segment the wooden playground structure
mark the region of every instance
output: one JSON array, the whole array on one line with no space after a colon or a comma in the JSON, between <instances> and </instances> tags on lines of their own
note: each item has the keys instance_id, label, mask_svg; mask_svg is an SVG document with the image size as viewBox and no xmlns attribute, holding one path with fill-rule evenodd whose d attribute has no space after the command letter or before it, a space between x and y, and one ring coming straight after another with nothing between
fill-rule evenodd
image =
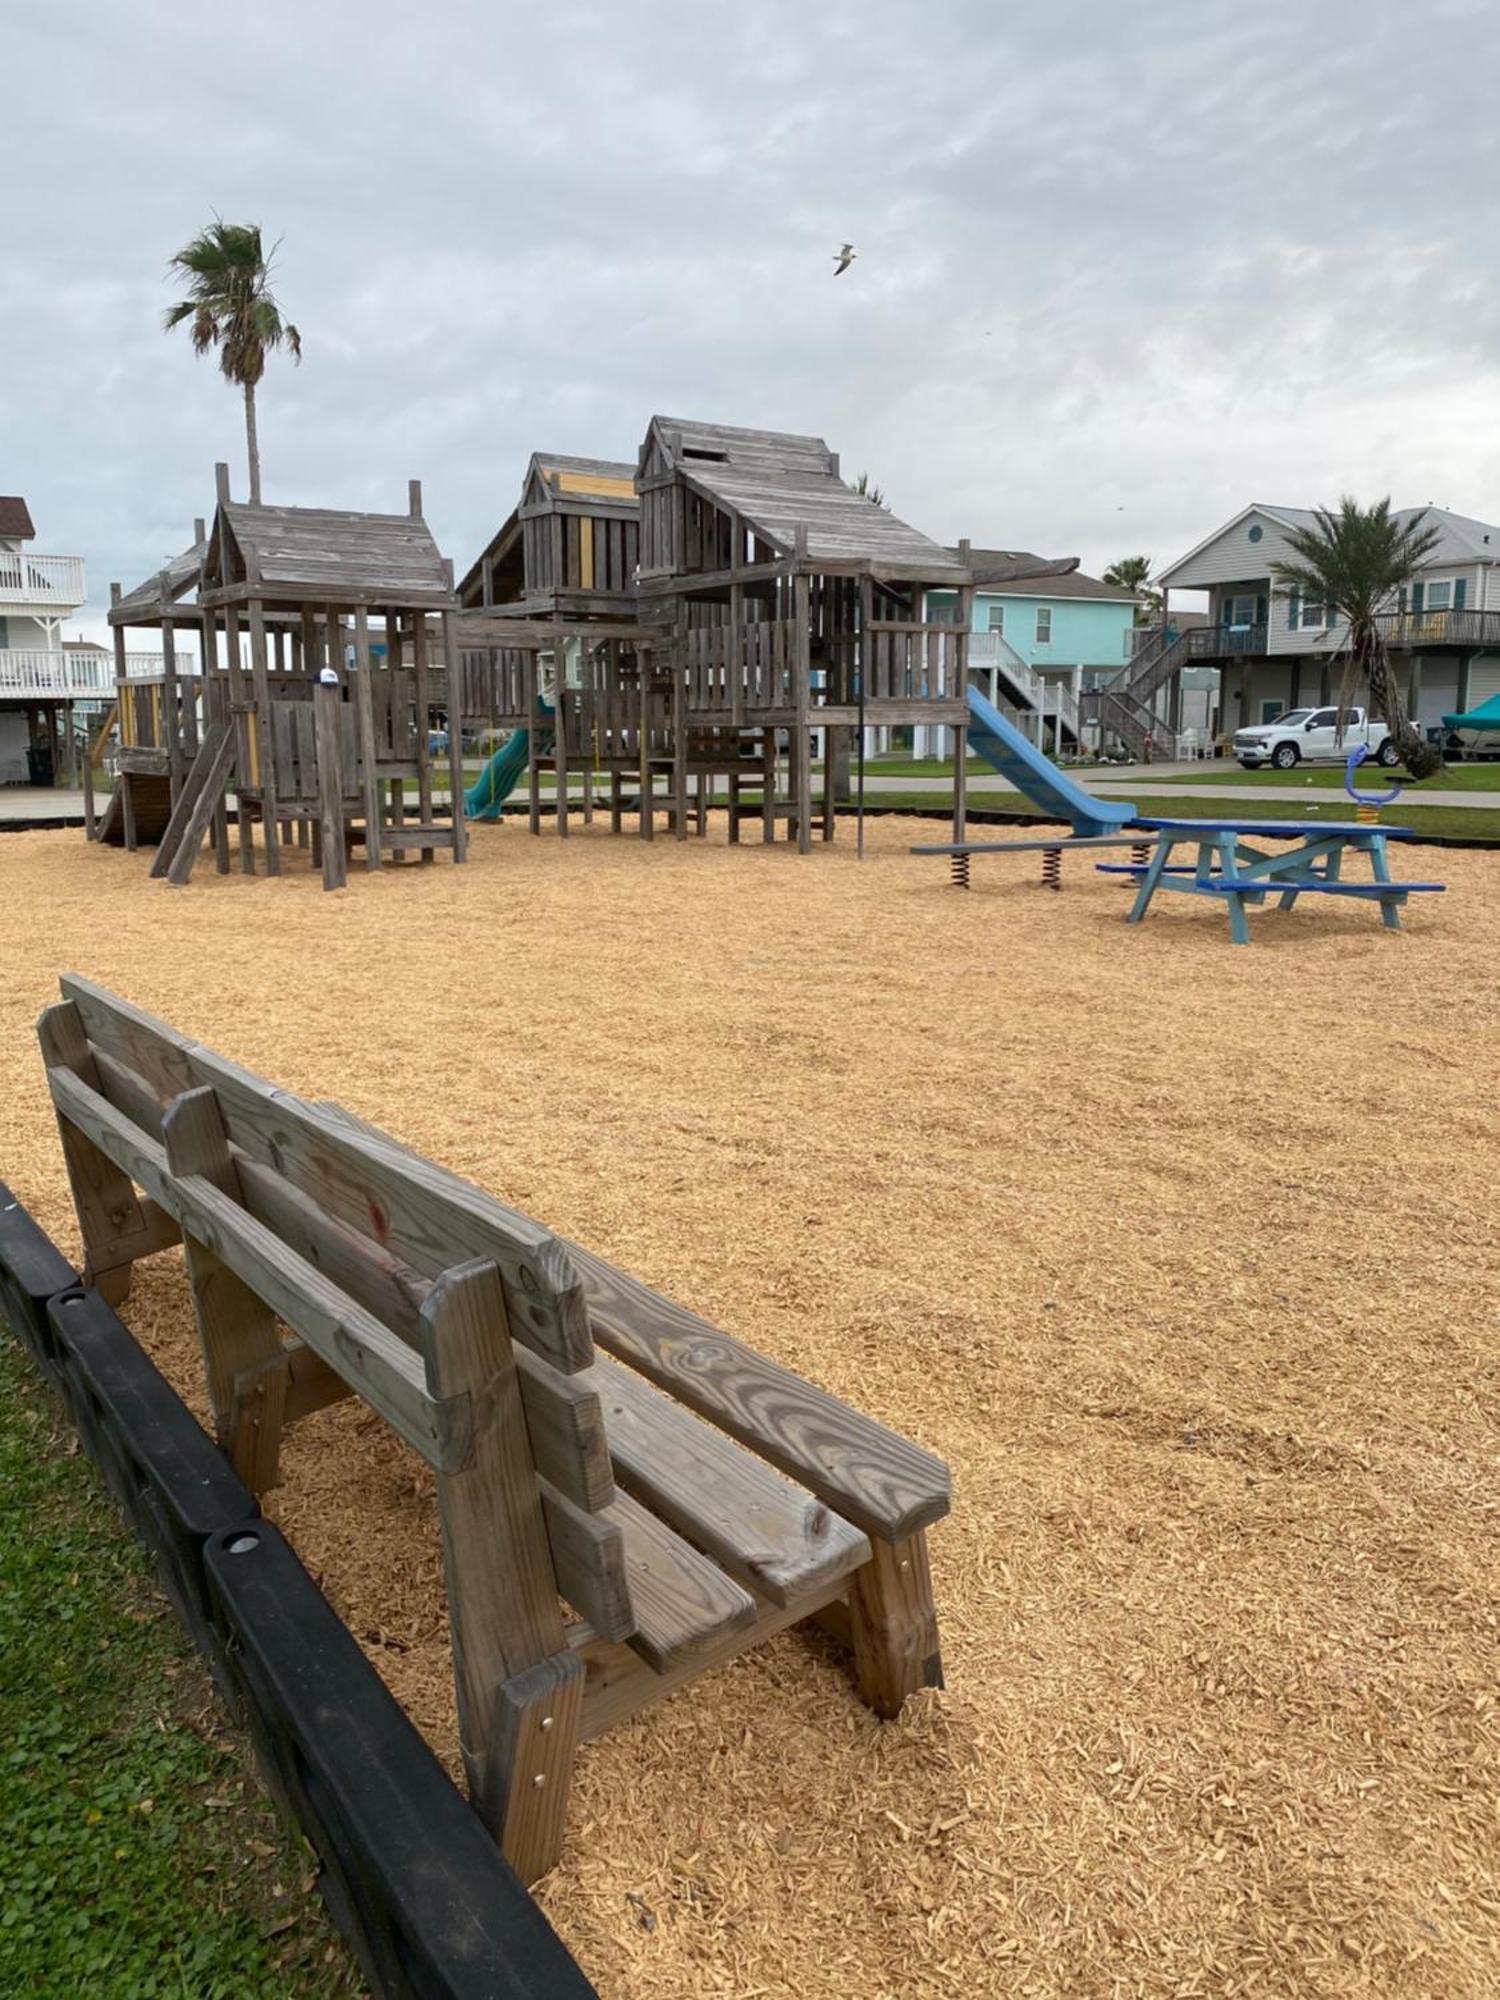
<instances>
[{"instance_id":1,"label":"wooden playground structure","mask_svg":"<svg viewBox=\"0 0 1500 2000\"><path fill-rule=\"evenodd\" d=\"M927 723L954 732L953 840L964 840L967 651L973 590L966 545L944 549L841 481L837 457L819 438L652 418L635 465L539 453L530 459L519 503L457 590L423 518L417 481L404 516L235 503L220 465L216 514L183 555L126 596L113 589L119 782L101 820L85 800L90 838L157 846L151 873L183 884L207 841L220 873L230 872L232 816L241 871L280 873L283 841L310 848L328 889L345 883L350 849L362 843L366 868L443 849L466 858L463 746L525 730L525 799L532 833L550 807L564 837L574 812L607 811L613 832L637 813L639 836L706 834L710 804L723 799L732 843L748 822L809 852L816 834L828 842L868 732ZM126 630L159 628L164 671L144 678L126 673ZM446 730L448 802L435 797L433 740ZM177 635L196 634L201 672L178 671ZM929 591L957 595L950 617L929 617Z\"/></svg>"},{"instance_id":2,"label":"wooden playground structure","mask_svg":"<svg viewBox=\"0 0 1500 2000\"><path fill-rule=\"evenodd\" d=\"M641 838L652 839L660 812L680 840L706 829L710 796L726 789L731 842L748 819L771 841L780 827L806 853L817 830L828 841L863 731L924 723L950 726L955 741L954 839L963 838L967 655L973 584L964 556L940 547L840 481L838 458L821 439L653 418L637 459L632 507L621 464L534 454L519 505L464 580L456 629L463 664L461 706L468 727L532 730L527 792L531 830L541 826L541 773L554 772L559 833L569 831L568 778L583 773L582 814L593 818L596 777L607 781L612 829L621 830L626 782L638 788ZM618 562L604 552L628 546L639 523L633 619L622 620ZM947 621L927 617L927 590L957 592L957 614ZM550 749L537 747L538 723L550 734ZM815 798L815 764L821 747L823 776Z\"/></svg>"},{"instance_id":3,"label":"wooden playground structure","mask_svg":"<svg viewBox=\"0 0 1500 2000\"><path fill-rule=\"evenodd\" d=\"M434 722L444 720L447 681L437 662L456 603L451 574L422 517L420 483L411 481L406 515L236 504L220 464L216 516L182 556L128 595L111 588L119 752L117 787L96 825L91 796L85 802L90 837L134 849L142 840L157 844L151 874L184 884L210 834L217 870L231 871L230 799L242 873L256 873L257 842L266 873L279 874L284 839L309 848L327 889L345 883L350 846L362 843L368 870L415 853L429 863L440 848L465 859L459 732L449 733L450 784L458 808L440 810L434 796ZM160 629L164 671L145 677L126 674L126 632L142 625ZM183 630L197 635L199 672L179 672L176 639ZM407 811L407 784L416 784L415 817Z\"/></svg>"}]
</instances>

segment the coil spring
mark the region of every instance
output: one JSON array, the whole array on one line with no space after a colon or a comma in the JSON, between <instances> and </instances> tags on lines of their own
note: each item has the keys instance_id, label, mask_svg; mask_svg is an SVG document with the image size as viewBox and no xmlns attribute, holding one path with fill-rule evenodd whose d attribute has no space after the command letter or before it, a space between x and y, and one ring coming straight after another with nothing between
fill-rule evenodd
<instances>
[{"instance_id":1,"label":"coil spring","mask_svg":"<svg viewBox=\"0 0 1500 2000\"><path fill-rule=\"evenodd\" d=\"M1056 848L1048 848L1043 851L1041 871L1042 886L1054 890L1061 890L1061 859L1060 850Z\"/></svg>"},{"instance_id":2,"label":"coil spring","mask_svg":"<svg viewBox=\"0 0 1500 2000\"><path fill-rule=\"evenodd\" d=\"M955 852L951 858L951 881L953 886L967 890L970 885L970 855L966 852Z\"/></svg>"}]
</instances>

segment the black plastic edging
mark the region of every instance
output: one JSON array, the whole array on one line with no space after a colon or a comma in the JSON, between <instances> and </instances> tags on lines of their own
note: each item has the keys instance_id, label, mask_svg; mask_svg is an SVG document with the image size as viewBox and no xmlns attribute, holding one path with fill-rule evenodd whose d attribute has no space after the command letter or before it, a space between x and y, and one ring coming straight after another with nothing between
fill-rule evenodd
<instances>
[{"instance_id":1,"label":"black plastic edging","mask_svg":"<svg viewBox=\"0 0 1500 2000\"><path fill-rule=\"evenodd\" d=\"M321 1858L320 1889L379 2000L597 2000L592 1987L290 1547L260 1515L257 1501L101 1295L77 1284L73 1270L8 1190L0 1190L0 1307L65 1399L110 1489L157 1560L167 1592L224 1691L247 1723L269 1783L298 1819ZM55 1277L59 1288L45 1299L39 1289Z\"/></svg>"},{"instance_id":2,"label":"black plastic edging","mask_svg":"<svg viewBox=\"0 0 1500 2000\"><path fill-rule=\"evenodd\" d=\"M502 1855L283 1537L270 1523L257 1522L218 1534L207 1545L206 1560L218 1621L228 1637L227 1657L271 1782L311 1836L327 1867L322 1891L377 1991L406 2000L589 2000L594 1991Z\"/></svg>"},{"instance_id":3,"label":"black plastic edging","mask_svg":"<svg viewBox=\"0 0 1500 2000\"><path fill-rule=\"evenodd\" d=\"M101 1294L77 1287L51 1301L49 1315L62 1378L61 1387L83 1441L113 1495L152 1554L173 1606L223 1689L231 1685L222 1660L222 1639L214 1624L202 1552L210 1535L259 1518L259 1503Z\"/></svg>"},{"instance_id":4,"label":"black plastic edging","mask_svg":"<svg viewBox=\"0 0 1500 2000\"><path fill-rule=\"evenodd\" d=\"M8 1187L0 1181L0 1309L54 1387L61 1387L54 1337L47 1318L47 1302L58 1293L78 1285L78 1275Z\"/></svg>"}]
</instances>

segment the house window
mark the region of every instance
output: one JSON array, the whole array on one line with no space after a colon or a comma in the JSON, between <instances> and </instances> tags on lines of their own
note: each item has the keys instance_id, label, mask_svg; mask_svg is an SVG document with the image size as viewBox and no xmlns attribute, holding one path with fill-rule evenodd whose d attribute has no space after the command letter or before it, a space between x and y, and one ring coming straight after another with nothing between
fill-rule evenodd
<instances>
[{"instance_id":1,"label":"house window","mask_svg":"<svg viewBox=\"0 0 1500 2000\"><path fill-rule=\"evenodd\" d=\"M1453 598L1453 585L1451 580L1428 582L1425 594L1425 604L1427 610L1446 610L1452 608Z\"/></svg>"},{"instance_id":2,"label":"house window","mask_svg":"<svg viewBox=\"0 0 1500 2000\"><path fill-rule=\"evenodd\" d=\"M1258 600L1254 594L1228 595L1223 599L1222 616L1224 625L1233 630L1247 630L1256 622Z\"/></svg>"},{"instance_id":3,"label":"house window","mask_svg":"<svg viewBox=\"0 0 1500 2000\"><path fill-rule=\"evenodd\" d=\"M1308 601L1301 604L1299 624L1300 629L1324 629L1328 623L1327 608L1324 603Z\"/></svg>"},{"instance_id":4,"label":"house window","mask_svg":"<svg viewBox=\"0 0 1500 2000\"><path fill-rule=\"evenodd\" d=\"M1038 645L1050 644L1052 637L1052 611L1050 607L1039 607L1036 612L1035 640Z\"/></svg>"},{"instance_id":5,"label":"house window","mask_svg":"<svg viewBox=\"0 0 1500 2000\"><path fill-rule=\"evenodd\" d=\"M992 633L1003 634L1004 630L1004 605L991 603L987 608L987 630Z\"/></svg>"}]
</instances>

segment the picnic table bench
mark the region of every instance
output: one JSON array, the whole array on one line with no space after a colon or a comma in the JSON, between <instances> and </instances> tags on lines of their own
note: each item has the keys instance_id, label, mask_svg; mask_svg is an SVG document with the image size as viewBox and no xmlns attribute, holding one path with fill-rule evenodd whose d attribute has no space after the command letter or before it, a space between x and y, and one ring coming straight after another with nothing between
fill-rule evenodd
<instances>
[{"instance_id":1,"label":"picnic table bench","mask_svg":"<svg viewBox=\"0 0 1500 2000\"><path fill-rule=\"evenodd\" d=\"M1126 864L1096 863L1100 871L1137 877L1140 886L1127 922L1142 922L1157 892L1170 891L1219 898L1227 909L1233 943L1249 943L1246 905L1262 905L1268 895L1278 895L1280 909L1290 910L1302 895L1327 895L1379 903L1384 926L1400 928L1399 911L1410 894L1441 893L1446 885L1430 882L1395 882L1389 872L1387 841L1416 838L1412 829L1355 823L1259 820L1242 827L1219 820L1152 818L1137 822L1156 836L1149 861ZM1349 881L1342 877L1343 858L1351 852L1369 856L1371 880ZM1270 851L1254 846L1245 836L1249 832L1294 838L1295 846ZM1197 856L1191 864L1173 864L1170 857L1178 846L1195 847Z\"/></svg>"},{"instance_id":2,"label":"picnic table bench","mask_svg":"<svg viewBox=\"0 0 1500 2000\"><path fill-rule=\"evenodd\" d=\"M182 1241L215 1426L238 1472L259 1493L277 1482L282 1432L312 1412L354 1395L379 1412L436 1473L461 1742L471 1795L520 1876L533 1881L559 1857L576 1746L769 1635L814 1616L848 1641L859 1694L881 1716L894 1716L915 1689L943 1684L925 1530L951 1508L949 1471L935 1456L333 1104L286 1093L83 978L67 974L38 1031L85 1249L87 1280L119 1304L135 1261Z\"/></svg>"}]
</instances>

